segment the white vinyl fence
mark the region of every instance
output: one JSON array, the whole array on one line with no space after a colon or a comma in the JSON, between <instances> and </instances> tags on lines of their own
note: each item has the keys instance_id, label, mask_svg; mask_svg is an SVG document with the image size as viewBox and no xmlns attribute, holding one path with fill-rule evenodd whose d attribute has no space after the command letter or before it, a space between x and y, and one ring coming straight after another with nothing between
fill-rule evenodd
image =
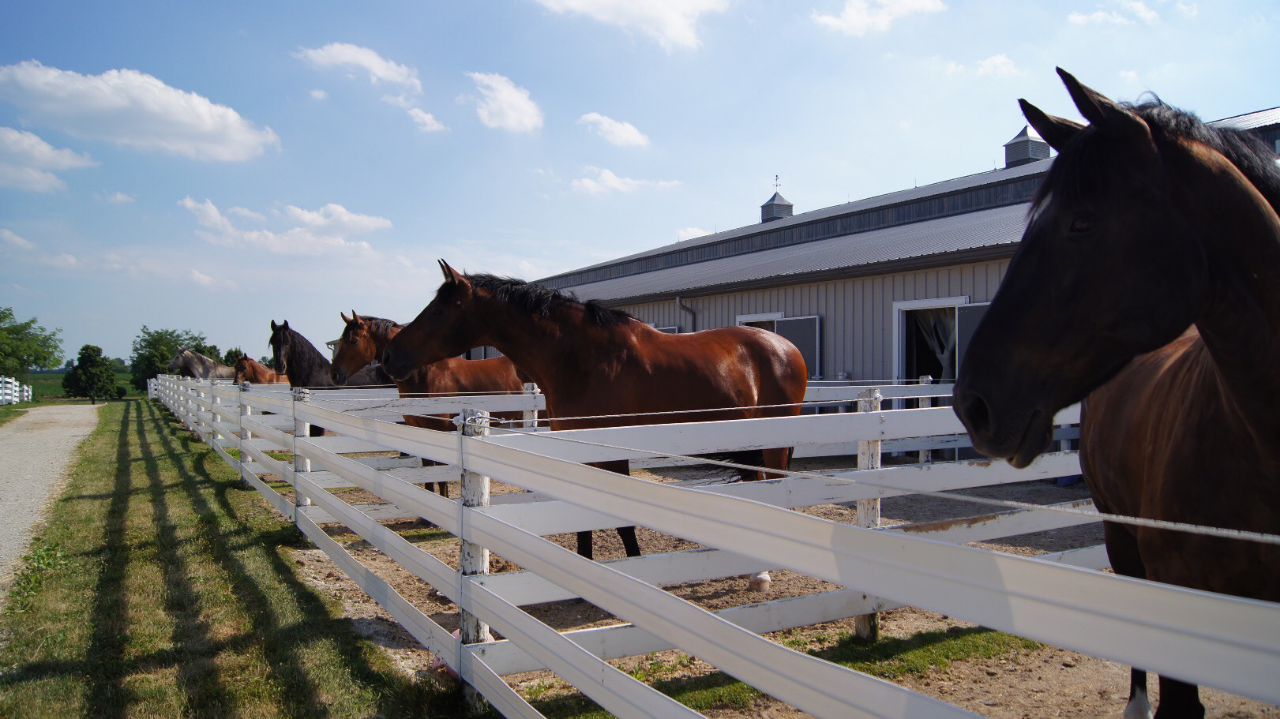
<instances>
[{"instance_id":1,"label":"white vinyl fence","mask_svg":"<svg viewBox=\"0 0 1280 719\"><path fill-rule=\"evenodd\" d=\"M20 383L15 379L10 377L0 377L0 406L15 404L22 402L28 402L32 400L32 387L29 385L24 385Z\"/></svg>"},{"instance_id":2,"label":"white vinyl fence","mask_svg":"<svg viewBox=\"0 0 1280 719\"><path fill-rule=\"evenodd\" d=\"M878 410L886 396L937 391L917 388L820 388L838 400L858 403L860 411L807 414L798 417L558 431L486 426L483 413L542 410L540 394L400 399L393 389L293 390L281 385L237 386L163 376L151 391L413 635L507 717L541 717L501 677L546 667L619 717L700 716L606 661L676 647L781 700L817 717L971 716L968 711L774 643L760 634L910 605L1276 704L1280 696L1280 606L1135 580L1095 571L1108 563L1100 546L1029 559L970 547L965 543L1096 521L1088 505L995 511L987 517L933 525L877 527L879 498L1078 474L1075 451L1048 453L1025 471L986 460L879 466L880 451L896 441L902 451L925 451L963 432L950 407ZM693 455L793 445L813 455L858 455L862 467L762 481L715 484L657 483L606 472L582 463L621 459L660 465ZM666 592L661 586L785 568L838 585L841 589L711 612ZM462 639L456 638L411 604L316 525L339 521L461 607ZM542 538L548 534L642 525L704 546L700 549L594 563ZM463 569L456 571L383 525L382 519L423 517L463 540ZM522 610L525 605L581 597L626 623L560 633ZM398 425L404 414L461 413L467 417L464 435ZM857 506L861 528L794 512L794 508L834 503ZM415 485L435 481L462 481L462 501L451 501ZM329 491L346 487L361 487L385 501L352 506ZM486 548L523 567L524 571L487 574ZM523 494L487 496L489 478L528 490ZM293 504L260 479L274 474L294 488ZM1060 426L1078 423L1077 407L1057 416ZM310 424L323 426L330 434L309 438ZM503 641L486 641L489 626L503 634ZM267 453L293 453L293 460L277 460ZM419 456L443 465L422 468ZM368 456L392 451L412 457Z\"/></svg>"}]
</instances>

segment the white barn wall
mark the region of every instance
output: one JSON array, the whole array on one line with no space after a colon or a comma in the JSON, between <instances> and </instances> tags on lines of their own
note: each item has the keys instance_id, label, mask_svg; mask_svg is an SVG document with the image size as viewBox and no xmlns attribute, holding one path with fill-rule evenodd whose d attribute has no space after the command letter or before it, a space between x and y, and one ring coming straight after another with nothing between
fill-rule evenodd
<instances>
[{"instance_id":1,"label":"white barn wall","mask_svg":"<svg viewBox=\"0 0 1280 719\"><path fill-rule=\"evenodd\" d=\"M893 302L967 296L971 304L991 301L1009 265L1008 258L941 268L825 281L681 298L682 302L696 311L698 330L734 325L739 315L778 312L790 317L820 315L822 378L833 379L842 371L855 380L884 380L893 378ZM679 326L683 332L690 331L692 318L672 300L614 305L655 326Z\"/></svg>"}]
</instances>

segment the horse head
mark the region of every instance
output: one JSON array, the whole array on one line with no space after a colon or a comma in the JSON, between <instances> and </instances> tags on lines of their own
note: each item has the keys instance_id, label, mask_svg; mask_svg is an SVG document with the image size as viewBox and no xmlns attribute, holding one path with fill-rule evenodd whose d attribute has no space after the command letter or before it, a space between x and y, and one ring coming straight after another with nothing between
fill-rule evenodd
<instances>
[{"instance_id":1,"label":"horse head","mask_svg":"<svg viewBox=\"0 0 1280 719\"><path fill-rule=\"evenodd\" d=\"M330 376L335 384L342 385L353 375L378 358L377 346L370 330L370 325L366 318L362 318L353 310L350 318L340 313L345 325L341 337L334 348Z\"/></svg>"},{"instance_id":2,"label":"horse head","mask_svg":"<svg viewBox=\"0 0 1280 719\"><path fill-rule=\"evenodd\" d=\"M403 381L419 368L462 353L474 347L486 344L484 334L487 323L476 320L477 307L475 288L465 275L456 271L441 259L439 263L445 278L435 297L414 320L396 335L387 345L382 354L383 369L392 377Z\"/></svg>"},{"instance_id":3,"label":"horse head","mask_svg":"<svg viewBox=\"0 0 1280 719\"><path fill-rule=\"evenodd\" d=\"M269 339L269 343L272 349L272 359L275 371L280 374L288 374L288 364L289 346L291 341L289 325L287 319L278 325L273 319L271 323L272 332Z\"/></svg>"},{"instance_id":4,"label":"horse head","mask_svg":"<svg viewBox=\"0 0 1280 719\"><path fill-rule=\"evenodd\" d=\"M1020 102L1027 120L1059 154L1033 202L1028 225L1000 287L970 343L954 391L955 409L979 451L1023 468L1049 447L1053 415L1111 379L1134 357L1163 346L1183 333L1194 321L1197 302L1205 288L1201 271L1205 255L1184 216L1151 127L1135 108L1113 102L1059 69L1061 77L1088 126L1048 115L1024 100Z\"/></svg>"}]
</instances>

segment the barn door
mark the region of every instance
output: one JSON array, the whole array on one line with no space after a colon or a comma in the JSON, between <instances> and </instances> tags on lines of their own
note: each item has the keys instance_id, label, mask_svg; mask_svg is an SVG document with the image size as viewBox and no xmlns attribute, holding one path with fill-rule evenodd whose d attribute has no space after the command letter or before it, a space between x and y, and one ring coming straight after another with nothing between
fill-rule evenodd
<instances>
[{"instance_id":1,"label":"barn door","mask_svg":"<svg viewBox=\"0 0 1280 719\"><path fill-rule=\"evenodd\" d=\"M820 328L818 315L805 317L783 318L774 320L773 331L792 342L800 351L806 364L809 379L817 379L821 377L820 364Z\"/></svg>"},{"instance_id":2,"label":"barn door","mask_svg":"<svg viewBox=\"0 0 1280 719\"><path fill-rule=\"evenodd\" d=\"M956 349L957 364L956 368L957 376L960 367L963 363L966 351L975 330L989 307L989 303L974 304L957 306L956 331L957 338Z\"/></svg>"}]
</instances>

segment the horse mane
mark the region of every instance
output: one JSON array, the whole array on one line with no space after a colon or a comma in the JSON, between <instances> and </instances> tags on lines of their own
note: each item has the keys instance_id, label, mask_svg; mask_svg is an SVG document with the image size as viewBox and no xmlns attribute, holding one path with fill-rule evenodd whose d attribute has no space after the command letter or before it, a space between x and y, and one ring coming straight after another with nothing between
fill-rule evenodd
<instances>
[{"instance_id":1,"label":"horse mane","mask_svg":"<svg viewBox=\"0 0 1280 719\"><path fill-rule=\"evenodd\" d=\"M312 343L291 327L286 327L284 334L284 344L289 349L288 374L292 377L296 374L301 378L307 378L319 373L327 377L331 363L315 347Z\"/></svg>"},{"instance_id":2,"label":"horse mane","mask_svg":"<svg viewBox=\"0 0 1280 719\"><path fill-rule=\"evenodd\" d=\"M624 325L635 318L625 311L608 307L596 300L581 301L573 292L551 288L517 279L500 277L488 274L467 274L466 278L472 285L487 290L499 301L510 304L537 316L548 317L554 307L566 305L582 306L588 322L600 326Z\"/></svg>"},{"instance_id":3,"label":"horse mane","mask_svg":"<svg viewBox=\"0 0 1280 719\"><path fill-rule=\"evenodd\" d=\"M403 329L403 325L392 320L378 317L361 315L360 320L369 325L374 334L377 334L390 337L392 330ZM344 328L342 338L346 339L352 326L349 322Z\"/></svg>"},{"instance_id":4,"label":"horse mane","mask_svg":"<svg viewBox=\"0 0 1280 719\"><path fill-rule=\"evenodd\" d=\"M1152 93L1151 98L1136 104L1119 103L1142 118L1150 128L1157 146L1165 146L1186 139L1206 145L1231 161L1261 193L1273 207L1280 211L1280 169L1275 152L1249 130L1213 127L1203 122L1193 113L1167 105ZM1031 212L1036 213L1054 192L1078 195L1081 188L1101 184L1107 176L1095 153L1068 153L1057 156L1032 201ZM1071 142L1079 142L1080 135Z\"/></svg>"}]
</instances>

